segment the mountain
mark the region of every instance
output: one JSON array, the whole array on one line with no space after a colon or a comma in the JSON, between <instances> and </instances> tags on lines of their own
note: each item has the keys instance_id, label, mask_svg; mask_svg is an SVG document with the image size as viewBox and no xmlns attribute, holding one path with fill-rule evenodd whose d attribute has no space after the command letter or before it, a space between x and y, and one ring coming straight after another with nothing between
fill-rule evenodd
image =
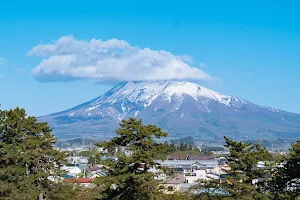
<instances>
[{"instance_id":1,"label":"mountain","mask_svg":"<svg viewBox=\"0 0 300 200\"><path fill-rule=\"evenodd\" d=\"M55 135L59 138L92 137L104 139L114 136L114 132L121 120L131 117L142 118L144 123L151 124L155 124L169 133L169 138L172 139L187 137L191 136L199 139L216 140L221 138L225 135L237 139L278 138L300 138L300 115L266 107L259 106L234 96L224 95L206 88L197 84L183 81L144 81L142 82L128 82L119 84L104 94L92 100L65 111L40 117L39 121L47 121L52 128Z\"/></svg>"}]
</instances>

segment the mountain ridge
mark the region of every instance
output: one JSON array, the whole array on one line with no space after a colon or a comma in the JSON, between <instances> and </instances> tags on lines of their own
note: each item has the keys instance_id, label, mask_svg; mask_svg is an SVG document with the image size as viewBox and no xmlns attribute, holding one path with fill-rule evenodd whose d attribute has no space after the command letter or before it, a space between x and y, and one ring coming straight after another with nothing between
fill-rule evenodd
<instances>
[{"instance_id":1,"label":"mountain ridge","mask_svg":"<svg viewBox=\"0 0 300 200\"><path fill-rule=\"evenodd\" d=\"M55 134L59 137L83 136L92 135L102 137L112 137L120 121L129 117L134 117L141 118L146 123L156 124L169 132L170 138L177 138L191 136L198 138L205 138L218 139L225 135L237 138L254 139L261 136L266 136L272 138L291 136L296 137L300 136L300 128L297 123L300 123L300 115L267 107L257 105L234 96L226 95L219 93L194 83L183 81L140 81L138 82L128 82L120 83L104 94L96 98L67 110L40 117L39 120L47 121L53 129Z\"/></svg>"}]
</instances>

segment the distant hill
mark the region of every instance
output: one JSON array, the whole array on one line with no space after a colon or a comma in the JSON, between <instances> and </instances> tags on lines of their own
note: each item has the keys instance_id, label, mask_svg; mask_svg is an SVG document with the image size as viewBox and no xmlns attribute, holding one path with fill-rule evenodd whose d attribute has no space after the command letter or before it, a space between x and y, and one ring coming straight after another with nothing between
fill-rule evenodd
<instances>
[{"instance_id":1,"label":"distant hill","mask_svg":"<svg viewBox=\"0 0 300 200\"><path fill-rule=\"evenodd\" d=\"M271 150L272 148L274 151L279 150L286 150L291 147L291 144L294 144L296 142L295 139L290 139L286 138L284 139L263 139L251 140L247 140L244 142L248 143L252 142L250 143L260 144L262 146L267 148Z\"/></svg>"},{"instance_id":2,"label":"distant hill","mask_svg":"<svg viewBox=\"0 0 300 200\"><path fill-rule=\"evenodd\" d=\"M183 143L185 144L194 146L195 144L195 139L192 137L191 136L187 137L178 139L174 139L170 141L172 143L176 145L180 145L178 144Z\"/></svg>"},{"instance_id":3,"label":"distant hill","mask_svg":"<svg viewBox=\"0 0 300 200\"><path fill-rule=\"evenodd\" d=\"M77 106L68 110L40 117L39 120L48 122L57 137L61 139L67 139L81 137L85 137L107 139L112 137L121 120L131 117L141 118L147 124L155 124L169 133L169 139L175 139L189 137L194 137L195 139L216 141L217 140L223 140L224 135L228 136L233 139L244 140L254 140L260 138L274 139L275 138L300 138L300 115L266 107L259 106L234 96L224 95L206 88L197 84L183 81L144 81L140 82L131 82L121 83L104 94L90 101Z\"/></svg>"},{"instance_id":4,"label":"distant hill","mask_svg":"<svg viewBox=\"0 0 300 200\"><path fill-rule=\"evenodd\" d=\"M100 141L98 141L98 140L82 138L73 138L75 139L63 140L58 140L56 144L54 144L58 147L64 148L75 147L81 147L85 146L86 147L90 146L90 147L94 146L95 143Z\"/></svg>"}]
</instances>

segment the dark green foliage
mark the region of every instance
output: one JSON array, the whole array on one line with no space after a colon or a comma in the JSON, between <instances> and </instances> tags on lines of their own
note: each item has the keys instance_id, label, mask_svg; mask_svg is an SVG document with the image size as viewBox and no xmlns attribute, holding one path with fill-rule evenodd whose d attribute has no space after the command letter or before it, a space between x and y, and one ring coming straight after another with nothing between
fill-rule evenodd
<instances>
[{"instance_id":1,"label":"dark green foliage","mask_svg":"<svg viewBox=\"0 0 300 200\"><path fill-rule=\"evenodd\" d=\"M187 193L180 192L176 192L172 194L163 194L160 196L161 197L157 199L161 200L192 200L192 195L191 195Z\"/></svg>"},{"instance_id":2,"label":"dark green foliage","mask_svg":"<svg viewBox=\"0 0 300 200\"><path fill-rule=\"evenodd\" d=\"M49 191L47 192L46 197L47 200L95 200L99 194L99 189L97 188L87 188L81 187L72 183L59 183L57 184L53 184Z\"/></svg>"},{"instance_id":3,"label":"dark green foliage","mask_svg":"<svg viewBox=\"0 0 300 200\"><path fill-rule=\"evenodd\" d=\"M50 133L51 131L47 124L42 122L37 122L36 117L27 117L24 109L15 108L17 109L5 111L0 110L0 198L10 200L14 199L19 200L54 199L71 199L75 191L72 186L68 186L69 190L64 190L59 194L53 194L60 188L65 188L66 186L60 183L56 183L48 179L50 177L55 178L62 173L59 169L59 167L65 160L66 154L53 149L53 146L56 140ZM63 198L54 198L53 195L59 196Z\"/></svg>"},{"instance_id":4,"label":"dark green foliage","mask_svg":"<svg viewBox=\"0 0 300 200\"><path fill-rule=\"evenodd\" d=\"M120 123L121 128L117 129L116 132L119 136L112 139L110 141L96 144L98 146L102 147L111 152L115 151L118 147L125 147L129 154L121 153L115 153L116 161L110 160L106 160L100 163L107 167L107 176L104 178L100 178L95 181L103 190L100 199L142 200L159 199L162 193L159 189L158 184L160 183L155 179L155 174L148 170L154 167L160 170L160 168L155 161L157 159L166 159L170 151L169 145L165 143L155 143L154 138L166 137L167 133L160 131L162 130L154 125L143 125L141 120L131 118L128 120L123 120L121 124ZM162 167L161 171L165 171Z\"/></svg>"},{"instance_id":5,"label":"dark green foliage","mask_svg":"<svg viewBox=\"0 0 300 200\"><path fill-rule=\"evenodd\" d=\"M224 148L223 147L213 146L202 146L202 150L211 151L224 151Z\"/></svg>"},{"instance_id":6,"label":"dark green foliage","mask_svg":"<svg viewBox=\"0 0 300 200\"><path fill-rule=\"evenodd\" d=\"M298 140L292 147L286 160L286 164L284 166L283 175L288 185L292 187L293 184L297 185L298 187L295 188L295 193L297 192L299 196L300 189L299 180L296 180L300 178L300 141Z\"/></svg>"},{"instance_id":7,"label":"dark green foliage","mask_svg":"<svg viewBox=\"0 0 300 200\"><path fill-rule=\"evenodd\" d=\"M230 138L225 137L226 143L224 146L228 148L230 154L226 157L228 161L229 170L227 170L227 173L241 180L245 183L251 183L252 179L262 178L266 173L265 169L261 169L257 168L258 161L268 162L271 158L271 154L264 148L257 144L253 144L249 143L247 144L242 142L238 142L228 139Z\"/></svg>"},{"instance_id":8,"label":"dark green foliage","mask_svg":"<svg viewBox=\"0 0 300 200\"><path fill-rule=\"evenodd\" d=\"M261 148L260 145L244 144L246 143L233 141L226 137L225 138L226 142L225 147L227 147L230 153L227 157L228 163L228 168L224 169L228 175L225 179L206 181L202 181L191 190L202 191L202 192L195 196L195 199L243 199L247 200L258 199L268 199L271 197L266 190L265 184L268 179L262 179L262 181L253 185L252 180L259 178L264 178L269 172L270 168L257 168L257 164L259 161L263 161L267 164L271 157L271 156L265 148Z\"/></svg>"},{"instance_id":9,"label":"dark green foliage","mask_svg":"<svg viewBox=\"0 0 300 200\"><path fill-rule=\"evenodd\" d=\"M231 196L238 198L255 199L267 199L268 195L266 191L265 185L267 181L266 176L270 173L270 169L268 165L271 158L270 153L264 148L257 144L246 143L233 141L226 137L225 136L226 144L223 146L227 147L230 153L227 157L229 169L225 171L230 175L228 179L222 183L230 190L227 190ZM263 161L267 167L264 168L258 168L257 165L259 161ZM261 181L253 185L252 181L261 177Z\"/></svg>"},{"instance_id":10,"label":"dark green foliage","mask_svg":"<svg viewBox=\"0 0 300 200\"><path fill-rule=\"evenodd\" d=\"M186 145L185 147L185 143L181 142L178 149L181 151L183 151L187 150Z\"/></svg>"},{"instance_id":11,"label":"dark green foliage","mask_svg":"<svg viewBox=\"0 0 300 200\"><path fill-rule=\"evenodd\" d=\"M78 152L77 156L83 156L88 157L92 155L92 151L85 150L83 151Z\"/></svg>"},{"instance_id":12,"label":"dark green foliage","mask_svg":"<svg viewBox=\"0 0 300 200\"><path fill-rule=\"evenodd\" d=\"M300 175L300 141L298 140L289 150L289 155L283 157L281 161L277 163L281 164L274 170L273 175L273 179L269 186L270 191L274 194L274 199L286 199L288 200L295 199L299 198L300 194L300 187L299 183Z\"/></svg>"},{"instance_id":13,"label":"dark green foliage","mask_svg":"<svg viewBox=\"0 0 300 200\"><path fill-rule=\"evenodd\" d=\"M87 146L93 147L96 142L98 142L97 140L86 138L73 138L75 139L63 140L56 141L58 142L55 145L58 147L65 148L72 147L76 147L84 145Z\"/></svg>"},{"instance_id":14,"label":"dark green foliage","mask_svg":"<svg viewBox=\"0 0 300 200\"><path fill-rule=\"evenodd\" d=\"M189 136L190 137L179 138L181 139L175 139L171 140L171 143L177 145L179 145L181 143L185 143L185 144L194 146L195 144L195 140L194 138Z\"/></svg>"},{"instance_id":15,"label":"dark green foliage","mask_svg":"<svg viewBox=\"0 0 300 200\"><path fill-rule=\"evenodd\" d=\"M172 152L176 151L177 147L172 143L171 142L170 147L171 152Z\"/></svg>"}]
</instances>

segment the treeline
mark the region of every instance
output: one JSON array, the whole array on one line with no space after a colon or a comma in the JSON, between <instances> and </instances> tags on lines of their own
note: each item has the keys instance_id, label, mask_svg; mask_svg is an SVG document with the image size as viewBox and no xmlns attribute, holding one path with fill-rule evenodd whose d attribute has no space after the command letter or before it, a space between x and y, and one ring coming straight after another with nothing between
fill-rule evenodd
<instances>
[{"instance_id":1,"label":"treeline","mask_svg":"<svg viewBox=\"0 0 300 200\"><path fill-rule=\"evenodd\" d=\"M177 139L173 139L170 141L173 145L174 144L178 146L181 142L182 143L189 145L195 146L195 139L193 137L189 136L187 137Z\"/></svg>"},{"instance_id":2,"label":"treeline","mask_svg":"<svg viewBox=\"0 0 300 200\"><path fill-rule=\"evenodd\" d=\"M56 146L60 148L64 148L75 147L84 146L93 147L94 145L97 141L98 140L87 138L73 138L75 139L63 140L56 142L55 146Z\"/></svg>"},{"instance_id":3,"label":"treeline","mask_svg":"<svg viewBox=\"0 0 300 200\"><path fill-rule=\"evenodd\" d=\"M205 146L201 147L201 149L196 146L195 144L193 145L189 145L183 142L181 142L177 144L173 143L166 143L168 144L170 149L171 149L171 153L170 155L171 157L177 155L177 156L182 155L179 157L182 157L184 155L198 155L207 156L211 156L213 155L213 151L222 151L225 149L221 147L215 147Z\"/></svg>"},{"instance_id":4,"label":"treeline","mask_svg":"<svg viewBox=\"0 0 300 200\"><path fill-rule=\"evenodd\" d=\"M195 146L186 144L186 143L181 142L179 145L175 145L174 143L170 143L169 145L172 151L200 151L198 150L200 149Z\"/></svg>"},{"instance_id":5,"label":"treeline","mask_svg":"<svg viewBox=\"0 0 300 200\"><path fill-rule=\"evenodd\" d=\"M160 159L165 160L173 150L173 146L165 143L156 143L157 140L168 135L155 125L144 125L141 120L133 119L123 120L116 132L117 136L109 141L99 143L95 145L106 149L109 155L113 153L116 159L94 160L103 166L106 174L104 177L99 177L94 180L95 187L91 189L80 187L71 183L64 183L61 178L64 173L59 168L66 163L67 154L58 151L53 148L56 140L51 134L51 130L46 123L38 122L36 118L27 116L24 109L17 109L5 111L0 110L0 199L33 200L64 200L75 199L86 200L90 199L99 200L172 200L183 200L210 199L227 200L231 199L254 200L273 200L277 199L290 200L299 198L300 192L300 141L296 142L291 148L288 155L277 160L264 148L257 144L245 143L231 140L225 137L226 142L225 146L230 154L226 156L228 163L223 169L225 173L217 179L205 181L200 181L188 191L183 193L167 193L167 185L157 179L161 175L173 176L171 172L154 161ZM114 151L124 145L130 153L129 155L124 152ZM187 151L190 147L183 144L179 148Z\"/></svg>"}]
</instances>

